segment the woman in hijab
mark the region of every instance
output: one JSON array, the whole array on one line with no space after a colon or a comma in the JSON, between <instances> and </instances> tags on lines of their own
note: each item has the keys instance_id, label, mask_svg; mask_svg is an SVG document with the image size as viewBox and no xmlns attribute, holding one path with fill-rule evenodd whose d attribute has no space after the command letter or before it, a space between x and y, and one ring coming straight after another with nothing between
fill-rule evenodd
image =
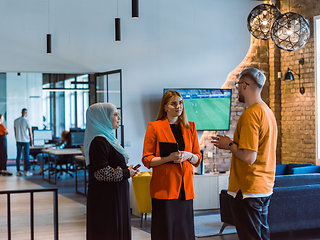
<instances>
[{"instance_id":1,"label":"woman in hijab","mask_svg":"<svg viewBox=\"0 0 320 240\"><path fill-rule=\"evenodd\" d=\"M135 176L139 171L133 169L132 165L128 167L126 165L129 157L124 149L114 135L114 129L119 128L119 122L121 118L115 106L110 103L97 103L90 106L86 113L86 126L84 144L84 152L87 165L89 165L89 179L87 203L87 240L103 240L107 239L118 240L131 240L131 224L129 198L129 187L128 178Z\"/></svg>"}]
</instances>

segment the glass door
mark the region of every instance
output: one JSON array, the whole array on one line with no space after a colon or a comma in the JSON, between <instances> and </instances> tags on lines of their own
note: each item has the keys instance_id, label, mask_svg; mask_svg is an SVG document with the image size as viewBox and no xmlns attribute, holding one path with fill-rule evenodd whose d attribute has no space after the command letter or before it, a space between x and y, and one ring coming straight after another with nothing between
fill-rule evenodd
<instances>
[{"instance_id":1,"label":"glass door","mask_svg":"<svg viewBox=\"0 0 320 240\"><path fill-rule=\"evenodd\" d=\"M95 73L96 89L96 102L107 102L111 103L115 105L121 117L119 129L115 130L115 134L116 138L120 141L121 145L124 146L124 129L122 115L122 74L121 69L119 70L110 71L102 73Z\"/></svg>"}]
</instances>

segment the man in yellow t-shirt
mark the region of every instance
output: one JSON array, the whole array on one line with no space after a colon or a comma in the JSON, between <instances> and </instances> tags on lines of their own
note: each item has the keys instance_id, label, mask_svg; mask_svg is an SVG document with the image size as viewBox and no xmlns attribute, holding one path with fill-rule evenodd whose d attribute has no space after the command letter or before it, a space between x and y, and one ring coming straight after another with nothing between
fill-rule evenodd
<instances>
[{"instance_id":1,"label":"man in yellow t-shirt","mask_svg":"<svg viewBox=\"0 0 320 240\"><path fill-rule=\"evenodd\" d=\"M268 106L261 100L261 91L266 80L265 74L256 68L247 68L241 72L238 84L238 94L239 102L244 103L247 108L240 117L235 132L233 141L227 136L218 135L213 138L214 145L220 149L229 150L232 152L232 157L229 181L228 193L230 196L231 207L238 235L240 240L257 240L261 239L265 240L270 239L270 234L269 227L267 222L268 208L273 189L275 176L276 158L277 126L275 116Z\"/></svg>"}]
</instances>

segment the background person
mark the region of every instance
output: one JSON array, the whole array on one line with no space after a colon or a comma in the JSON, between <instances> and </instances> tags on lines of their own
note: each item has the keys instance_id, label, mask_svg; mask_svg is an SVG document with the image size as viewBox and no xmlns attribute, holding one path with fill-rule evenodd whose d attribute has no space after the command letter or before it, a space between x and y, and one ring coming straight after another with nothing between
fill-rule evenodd
<instances>
[{"instance_id":1,"label":"background person","mask_svg":"<svg viewBox=\"0 0 320 240\"><path fill-rule=\"evenodd\" d=\"M196 128L194 122L188 122L186 114L184 110L183 100L180 94L175 91L167 91L162 98L158 114L155 122L149 122L145 136L142 161L145 166L153 171L150 187L150 193L152 200L152 212L151 239L156 240L171 240L182 239L186 240L195 239L194 226L193 203L194 194L193 177L193 166L197 167L200 163L201 157ZM159 141L168 142L177 142L179 145L179 152L174 152L166 157L160 157Z\"/></svg>"},{"instance_id":2,"label":"background person","mask_svg":"<svg viewBox=\"0 0 320 240\"><path fill-rule=\"evenodd\" d=\"M103 240L107 239L118 240L131 240L131 225L128 178L135 176L139 170L133 170L132 165L128 167L126 165L129 157L125 150L114 136L114 129L119 128L120 117L116 108L112 103L96 103L89 107L86 114L86 126L84 144L84 150L86 162L89 167L89 180L87 202L87 240Z\"/></svg>"},{"instance_id":3,"label":"background person","mask_svg":"<svg viewBox=\"0 0 320 240\"><path fill-rule=\"evenodd\" d=\"M7 144L6 135L8 135L8 132L6 128L2 123L3 123L4 119L3 115L0 114L0 175L7 176L11 176L12 174L13 173L9 173L6 169L7 165Z\"/></svg>"},{"instance_id":4,"label":"background person","mask_svg":"<svg viewBox=\"0 0 320 240\"><path fill-rule=\"evenodd\" d=\"M63 130L61 134L60 141L53 147L59 149L70 148L71 145L69 140L70 138L70 132L66 130ZM45 162L49 160L48 156L49 156L47 153L40 153L37 155L37 159L40 164L41 170L37 171L39 172L34 173L34 175L40 175L43 173L44 167ZM66 155L59 155L57 156L51 155L50 154L50 158L54 159L54 157L61 158L70 158L70 156Z\"/></svg>"},{"instance_id":5,"label":"background person","mask_svg":"<svg viewBox=\"0 0 320 240\"><path fill-rule=\"evenodd\" d=\"M22 149L23 148L24 167L24 176L28 176L33 174L29 171L29 163L30 145L31 147L33 142L32 137L32 132L29 120L25 117L27 117L27 109L23 107L22 112L22 116L14 120L14 131L17 144L17 155L16 159L17 175L19 176L23 175L23 174L20 170L20 161Z\"/></svg>"},{"instance_id":6,"label":"background person","mask_svg":"<svg viewBox=\"0 0 320 240\"><path fill-rule=\"evenodd\" d=\"M247 108L239 118L235 132L233 142L229 137L219 135L213 138L214 145L220 149L230 150L232 153L232 159L229 180L228 194L230 195L230 201L236 228L240 240L252 240L261 239L265 240L270 239L270 230L267 222L268 208L273 189L275 177L276 161L277 127L275 116L271 110L261 98L261 91L265 83L266 79L265 75L259 70L254 68L247 68L241 72L238 86L239 102L244 103Z\"/></svg>"},{"instance_id":7,"label":"background person","mask_svg":"<svg viewBox=\"0 0 320 240\"><path fill-rule=\"evenodd\" d=\"M70 140L70 132L66 130L63 130L61 134L60 140L58 144L55 146L59 149L69 148L71 147Z\"/></svg>"}]
</instances>

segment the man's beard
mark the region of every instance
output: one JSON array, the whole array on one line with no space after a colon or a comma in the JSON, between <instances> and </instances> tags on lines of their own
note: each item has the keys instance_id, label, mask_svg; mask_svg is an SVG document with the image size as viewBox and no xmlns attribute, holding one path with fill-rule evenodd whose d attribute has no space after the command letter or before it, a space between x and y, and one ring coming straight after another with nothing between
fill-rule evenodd
<instances>
[{"instance_id":1,"label":"man's beard","mask_svg":"<svg viewBox=\"0 0 320 240\"><path fill-rule=\"evenodd\" d=\"M245 103L245 99L243 95L240 93L239 94L238 98L239 102L244 103Z\"/></svg>"}]
</instances>

